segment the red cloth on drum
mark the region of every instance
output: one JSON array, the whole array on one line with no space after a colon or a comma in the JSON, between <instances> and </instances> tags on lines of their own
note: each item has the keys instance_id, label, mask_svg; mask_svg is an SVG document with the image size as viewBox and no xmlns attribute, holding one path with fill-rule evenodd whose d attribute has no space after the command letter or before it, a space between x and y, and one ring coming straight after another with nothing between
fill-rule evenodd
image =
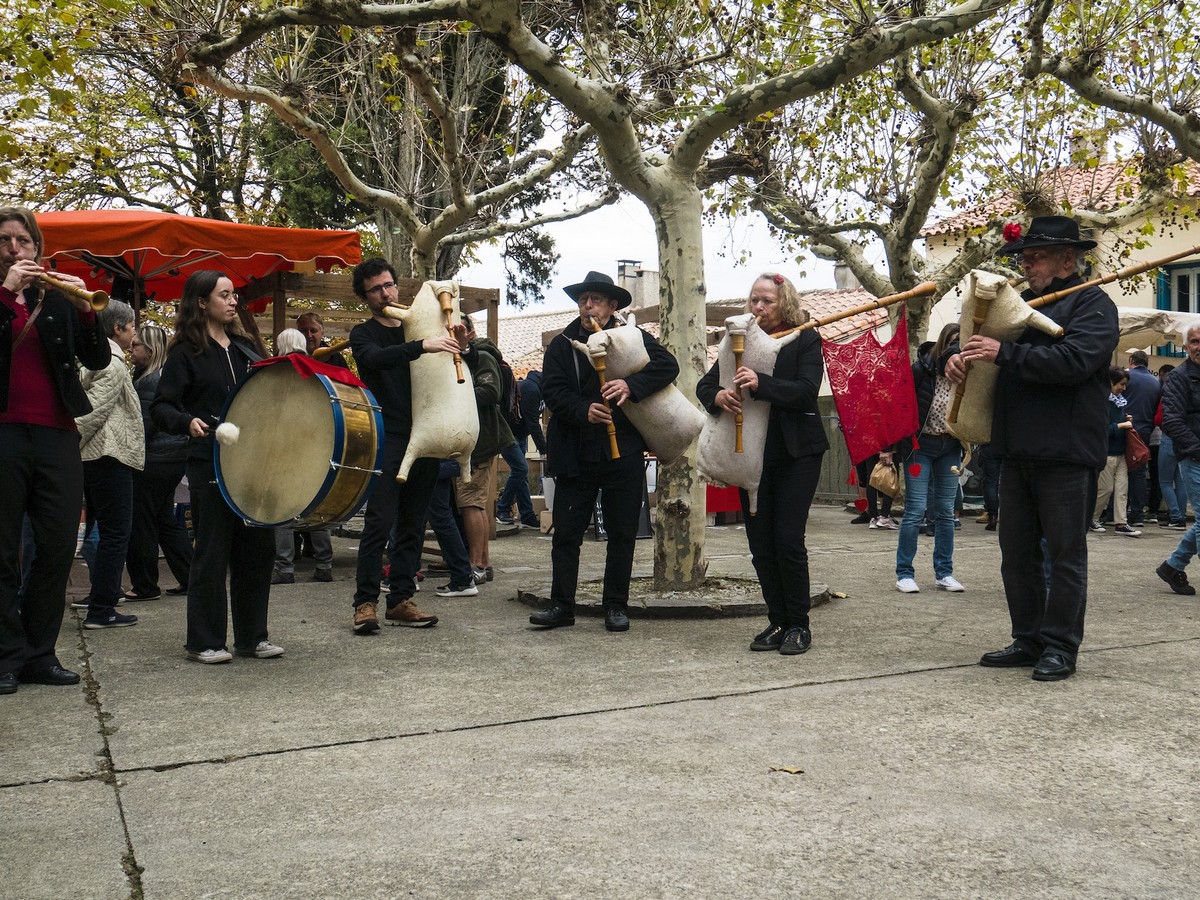
<instances>
[{"instance_id":1,"label":"red cloth on drum","mask_svg":"<svg viewBox=\"0 0 1200 900\"><path fill-rule=\"evenodd\" d=\"M290 362L300 375L305 378L318 374L326 376L332 380L353 386L365 387L364 383L349 369L336 366L332 366L300 353L293 353L283 357L273 357L251 364L255 368L279 363L283 361Z\"/></svg>"},{"instance_id":2,"label":"red cloth on drum","mask_svg":"<svg viewBox=\"0 0 1200 900\"><path fill-rule=\"evenodd\" d=\"M829 381L852 463L856 464L905 437L915 434L918 428L916 395L909 356L906 311L902 309L894 336L887 344L881 345L873 331L843 345L825 341L822 346Z\"/></svg>"}]
</instances>

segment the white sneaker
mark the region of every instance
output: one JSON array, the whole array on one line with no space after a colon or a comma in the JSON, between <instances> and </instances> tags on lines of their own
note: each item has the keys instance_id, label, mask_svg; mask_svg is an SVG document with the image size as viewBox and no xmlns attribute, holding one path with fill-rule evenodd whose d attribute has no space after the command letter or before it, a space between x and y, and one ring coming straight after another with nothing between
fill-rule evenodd
<instances>
[{"instance_id":1,"label":"white sneaker","mask_svg":"<svg viewBox=\"0 0 1200 900\"><path fill-rule=\"evenodd\" d=\"M902 578L896 581L896 589L903 593L916 593L921 590L914 578Z\"/></svg>"},{"instance_id":2,"label":"white sneaker","mask_svg":"<svg viewBox=\"0 0 1200 900\"><path fill-rule=\"evenodd\" d=\"M258 642L254 649L235 648L236 654L241 657L249 657L261 659L265 659L278 657L284 654L283 648L266 640Z\"/></svg>"},{"instance_id":3,"label":"white sneaker","mask_svg":"<svg viewBox=\"0 0 1200 900\"><path fill-rule=\"evenodd\" d=\"M882 517L876 517L871 519L868 525L868 529L878 529L882 520Z\"/></svg>"},{"instance_id":4,"label":"white sneaker","mask_svg":"<svg viewBox=\"0 0 1200 900\"><path fill-rule=\"evenodd\" d=\"M187 658L191 660L207 664L227 663L233 659L233 655L227 650L223 648L216 649L208 649L201 651L186 651Z\"/></svg>"},{"instance_id":5,"label":"white sneaker","mask_svg":"<svg viewBox=\"0 0 1200 900\"><path fill-rule=\"evenodd\" d=\"M957 581L952 575L948 575L941 578L936 579L936 583L937 589L952 592L962 592L965 590L962 584Z\"/></svg>"},{"instance_id":6,"label":"white sneaker","mask_svg":"<svg viewBox=\"0 0 1200 900\"><path fill-rule=\"evenodd\" d=\"M1095 520L1090 523L1089 530L1093 532L1102 533L1106 531L1105 527L1097 520Z\"/></svg>"},{"instance_id":7,"label":"white sneaker","mask_svg":"<svg viewBox=\"0 0 1200 900\"><path fill-rule=\"evenodd\" d=\"M466 587L455 589L449 584L441 586L436 589L436 595L440 597L464 597L477 596L480 592L473 582Z\"/></svg>"},{"instance_id":8,"label":"white sneaker","mask_svg":"<svg viewBox=\"0 0 1200 900\"><path fill-rule=\"evenodd\" d=\"M879 516L877 527L881 529L892 530L898 530L899 526L898 522L893 518L889 516Z\"/></svg>"}]
</instances>

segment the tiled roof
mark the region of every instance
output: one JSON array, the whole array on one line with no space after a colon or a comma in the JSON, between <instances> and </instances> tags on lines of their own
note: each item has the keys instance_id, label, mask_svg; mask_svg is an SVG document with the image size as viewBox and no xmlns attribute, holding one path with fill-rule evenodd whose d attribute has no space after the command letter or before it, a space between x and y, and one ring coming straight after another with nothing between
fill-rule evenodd
<instances>
[{"instance_id":1,"label":"tiled roof","mask_svg":"<svg viewBox=\"0 0 1200 900\"><path fill-rule=\"evenodd\" d=\"M540 369L543 355L542 337L545 332L561 330L579 314L574 309L500 316L498 347L518 377L533 369ZM851 290L827 289L800 292L800 304L814 318L823 318L869 303L876 298L867 291L860 288ZM876 309L821 327L819 331L825 340L840 341L847 340L874 328L886 321L886 310ZM710 306L727 308L731 316L744 310L745 299L727 300L709 300ZM652 336L659 337L659 322L651 321L640 324ZM723 328L711 326L706 329L710 343L716 340ZM485 314L475 314L476 326L482 333L485 329ZM713 343L709 350L711 363L716 348Z\"/></svg>"},{"instance_id":2,"label":"tiled roof","mask_svg":"<svg viewBox=\"0 0 1200 900\"><path fill-rule=\"evenodd\" d=\"M1101 211L1113 209L1132 200L1139 190L1139 177L1131 162L1104 162L1095 168L1073 167L1062 167L1050 170L1045 174L1056 202L1068 208L1083 208ZM954 235L986 228L992 222L1015 215L1020 211L1019 201L1012 195L1006 195L991 202L977 206L954 215L922 230L921 236ZM1200 197L1200 165L1190 161L1186 165L1187 180L1186 197Z\"/></svg>"}]
</instances>

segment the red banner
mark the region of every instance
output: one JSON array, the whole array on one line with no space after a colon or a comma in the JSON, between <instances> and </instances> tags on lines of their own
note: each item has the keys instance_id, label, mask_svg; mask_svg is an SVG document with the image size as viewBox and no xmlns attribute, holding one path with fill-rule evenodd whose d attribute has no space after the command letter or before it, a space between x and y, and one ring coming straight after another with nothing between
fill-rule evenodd
<instances>
[{"instance_id":1,"label":"red banner","mask_svg":"<svg viewBox=\"0 0 1200 900\"><path fill-rule=\"evenodd\" d=\"M895 333L887 344L880 344L873 331L843 345L825 341L822 346L829 381L852 463L857 464L902 438L915 434L918 428L916 399L908 346L906 311L902 308Z\"/></svg>"},{"instance_id":2,"label":"red banner","mask_svg":"<svg viewBox=\"0 0 1200 900\"><path fill-rule=\"evenodd\" d=\"M319 361L302 353L293 353L283 357L271 357L252 364L254 368L271 365L285 361L291 363L296 370L302 377L307 378L315 374L325 375L332 380L354 386L366 387L350 369L338 366L333 366Z\"/></svg>"}]
</instances>

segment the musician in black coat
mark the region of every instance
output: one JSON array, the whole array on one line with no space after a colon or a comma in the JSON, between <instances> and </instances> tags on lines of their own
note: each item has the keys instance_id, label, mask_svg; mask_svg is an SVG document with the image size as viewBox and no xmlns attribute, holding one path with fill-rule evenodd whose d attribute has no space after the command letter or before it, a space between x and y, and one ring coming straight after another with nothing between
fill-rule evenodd
<instances>
[{"instance_id":1,"label":"musician in black coat","mask_svg":"<svg viewBox=\"0 0 1200 900\"><path fill-rule=\"evenodd\" d=\"M820 473L822 457L829 445L816 404L823 373L821 340L815 329L808 329L781 350L772 373L760 373L743 366L734 375L733 384L754 399L771 403L763 455L763 471L759 487L757 513L751 516L748 492L739 491L750 549L768 612L769 626L749 645L752 650L776 650L785 655L803 654L810 648L810 583L807 552L804 541L807 519ZM809 316L799 306L797 291L788 278L769 272L753 282L746 310L759 318L759 327L771 334L803 324ZM720 388L719 362L699 382L696 395L711 414L739 413L743 401L735 390Z\"/></svg>"},{"instance_id":2,"label":"musician in black coat","mask_svg":"<svg viewBox=\"0 0 1200 900\"><path fill-rule=\"evenodd\" d=\"M603 273L589 272L584 281L563 289L579 306L580 316L548 345L544 358L542 391L545 404L551 415L547 431L547 474L554 478L551 607L530 616L530 623L546 628L573 625L580 547L599 493L608 540L602 598L607 631L628 631L627 603L644 479L643 457L648 445L620 408L627 402L638 402L672 384L679 372L677 361L657 340L642 331L642 339L650 360L643 369L622 379L609 379L603 389L589 359L569 342L586 340L590 332L583 327L583 318L591 317L602 327L616 327L615 312L631 303L631 295ZM607 427L613 423L620 458L611 459Z\"/></svg>"},{"instance_id":3,"label":"musician in black coat","mask_svg":"<svg viewBox=\"0 0 1200 900\"><path fill-rule=\"evenodd\" d=\"M77 373L76 359L90 370L104 370L111 358L108 342L87 300L69 298L37 284L44 242L33 213L21 207L0 207L0 468L5 482L0 494L0 694L16 693L19 682L56 685L78 684L80 675L63 668L54 651L64 612L64 597L74 553L83 492L83 472L75 418L92 410ZM24 517L30 517L37 547L23 602L19 597L22 571L18 559ZM83 288L83 281L71 276L58 276L64 281Z\"/></svg>"}]
</instances>

